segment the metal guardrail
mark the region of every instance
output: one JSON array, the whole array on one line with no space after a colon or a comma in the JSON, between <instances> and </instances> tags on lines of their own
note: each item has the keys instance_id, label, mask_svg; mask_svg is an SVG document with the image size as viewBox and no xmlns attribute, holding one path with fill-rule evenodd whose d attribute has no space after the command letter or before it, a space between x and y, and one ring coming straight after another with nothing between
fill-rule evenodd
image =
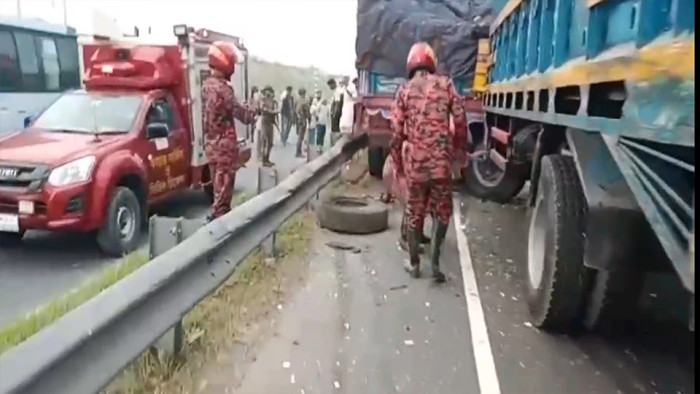
<instances>
[{"instance_id":1,"label":"metal guardrail","mask_svg":"<svg viewBox=\"0 0 700 394\"><path fill-rule=\"evenodd\" d=\"M343 164L367 144L367 136L352 139L344 137L326 153L295 171L277 186L241 205L225 216L206 225L185 240L79 307L71 311L24 342L0 356L0 394L36 393L69 394L94 393L106 386L117 374L172 327L179 323L185 314L222 284L248 255L292 215L305 206L314 195L337 176Z\"/></svg>"}]
</instances>

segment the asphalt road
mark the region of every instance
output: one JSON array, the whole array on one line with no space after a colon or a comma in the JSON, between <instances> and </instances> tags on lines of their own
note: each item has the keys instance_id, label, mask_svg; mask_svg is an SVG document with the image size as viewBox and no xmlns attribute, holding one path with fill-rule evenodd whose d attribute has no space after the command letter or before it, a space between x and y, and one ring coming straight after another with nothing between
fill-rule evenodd
<instances>
[{"instance_id":1,"label":"asphalt road","mask_svg":"<svg viewBox=\"0 0 700 394\"><path fill-rule=\"evenodd\" d=\"M475 361L471 349L469 323L454 230L450 230L445 245L445 272L450 280L443 286L435 285L429 277L429 268L423 267L423 277L417 281L409 278L402 267L406 254L397 248L397 232L389 231L370 237L341 235L322 230L316 239L317 247L310 261L308 282L284 307L276 333L258 352L240 387L234 390L214 386L208 392L233 392L245 394L272 393L399 393L441 394L478 392ZM330 242L337 242L361 249L360 253L334 249L326 245ZM400 218L398 211L391 215L391 228L397 228Z\"/></svg>"},{"instance_id":2,"label":"asphalt road","mask_svg":"<svg viewBox=\"0 0 700 394\"><path fill-rule=\"evenodd\" d=\"M244 349L249 358L246 366L236 363L237 378L233 378L230 372L209 381L218 383L208 387L205 393L366 393L370 394L399 393L499 393L520 394L567 393L694 393L694 337L670 310L679 301L672 277L651 278L647 287L638 324L623 337L611 338L588 332L575 336L554 335L539 331L531 325L523 294L528 216L521 200L502 206L462 197L458 200L459 227L452 225L444 247L443 266L450 280L443 286L434 285L428 278L411 280L401 267L407 255L396 247L399 212L395 209L391 215L390 230L373 236L350 236L320 230L310 261L306 284L279 306L275 315L268 318L272 327L267 338ZM353 252L334 249L327 244L332 241L359 249ZM498 383L485 391L482 386L491 376ZM478 335L482 328L487 329L486 342ZM467 279L471 276L477 280L473 287ZM475 299L481 308L472 308Z\"/></svg>"},{"instance_id":3,"label":"asphalt road","mask_svg":"<svg viewBox=\"0 0 700 394\"><path fill-rule=\"evenodd\" d=\"M643 306L633 330L620 337L613 338L591 333L569 336L547 334L532 327L524 297L527 263L526 259L528 218L523 198L518 198L514 204L501 205L464 198L462 208L467 215L466 231L477 280L502 393L694 393L695 337L683 323L681 309L687 308L678 280L672 275L650 277L640 304Z\"/></svg>"},{"instance_id":4,"label":"asphalt road","mask_svg":"<svg viewBox=\"0 0 700 394\"><path fill-rule=\"evenodd\" d=\"M86 281L103 270L107 266L118 263L121 259L107 258L101 255L93 238L88 235L31 231L26 234L22 247L9 249L0 249L0 327L29 312ZM196 218L207 214L209 207L202 192L189 191L160 206L155 208L153 213L165 216ZM294 158L294 144L296 140L293 131L290 137L290 143L284 148L280 142L275 143L271 157L279 170L281 178L285 176L294 168L305 163L305 159ZM235 187L235 193L255 193L257 189L257 162L255 156L247 167L238 172ZM144 234L141 250L146 250L146 238Z\"/></svg>"}]
</instances>

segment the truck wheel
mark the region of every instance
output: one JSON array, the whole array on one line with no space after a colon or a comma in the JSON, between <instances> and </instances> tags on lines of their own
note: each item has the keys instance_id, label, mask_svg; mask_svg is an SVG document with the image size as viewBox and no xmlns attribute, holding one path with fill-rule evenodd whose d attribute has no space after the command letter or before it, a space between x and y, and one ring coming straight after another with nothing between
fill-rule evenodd
<instances>
[{"instance_id":1,"label":"truck wheel","mask_svg":"<svg viewBox=\"0 0 700 394\"><path fill-rule=\"evenodd\" d=\"M584 301L586 269L583 264L584 250L584 230L587 206L573 158L557 155L552 155L542 158L537 201L531 217L528 239L528 258L527 303L535 326L552 331L565 331L580 321Z\"/></svg>"},{"instance_id":2,"label":"truck wheel","mask_svg":"<svg viewBox=\"0 0 700 394\"><path fill-rule=\"evenodd\" d=\"M502 171L489 157L475 160L471 162L464 173L465 183L465 187L470 194L478 198L493 201L499 203L507 203L521 191L526 181L527 175L526 166L519 164L507 164L506 171ZM476 144L476 151L485 149L486 143L483 140Z\"/></svg>"},{"instance_id":3,"label":"truck wheel","mask_svg":"<svg viewBox=\"0 0 700 394\"><path fill-rule=\"evenodd\" d=\"M381 179L385 160L387 159L384 153L384 149L380 147L369 147L368 150L368 168L370 175L375 177Z\"/></svg>"},{"instance_id":4,"label":"truck wheel","mask_svg":"<svg viewBox=\"0 0 700 394\"><path fill-rule=\"evenodd\" d=\"M130 252L137 248L141 233L141 205L133 191L125 187L118 187L114 189L107 211L107 215L104 226L98 231L97 238L98 245L103 252L112 256L121 256Z\"/></svg>"},{"instance_id":5,"label":"truck wheel","mask_svg":"<svg viewBox=\"0 0 700 394\"><path fill-rule=\"evenodd\" d=\"M621 268L617 268L610 270L599 270L592 275L590 291L583 321L585 327L592 331L598 331L613 334L624 332L636 312L639 299L644 285L645 273L643 269Z\"/></svg>"},{"instance_id":6,"label":"truck wheel","mask_svg":"<svg viewBox=\"0 0 700 394\"><path fill-rule=\"evenodd\" d=\"M18 233L4 232L0 232L0 247L15 247L21 244L22 239L24 235L24 231Z\"/></svg>"}]
</instances>

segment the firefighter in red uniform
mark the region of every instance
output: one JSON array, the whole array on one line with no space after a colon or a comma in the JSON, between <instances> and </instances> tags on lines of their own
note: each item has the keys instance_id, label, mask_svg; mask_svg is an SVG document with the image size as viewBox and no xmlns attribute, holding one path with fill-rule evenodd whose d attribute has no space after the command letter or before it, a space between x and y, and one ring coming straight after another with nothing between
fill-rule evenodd
<instances>
[{"instance_id":1,"label":"firefighter in red uniform","mask_svg":"<svg viewBox=\"0 0 700 394\"><path fill-rule=\"evenodd\" d=\"M426 212L429 207L433 217L433 225L429 254L433 277L438 282L444 282L445 278L439 267L441 246L446 235L452 213L452 198L451 194L452 168L455 146L455 139L466 135L466 120L461 100L450 77L436 74L437 60L433 50L427 43L417 43L411 48L407 60L408 81L399 88L392 111L392 129L391 154L397 174L405 174L408 188L407 204L409 217L407 236L410 259L405 268L415 278L419 277L420 254L419 247L423 237L423 228ZM450 115L454 123L454 131L450 131ZM405 141L407 145L404 156L401 149Z\"/></svg>"},{"instance_id":2,"label":"firefighter in red uniform","mask_svg":"<svg viewBox=\"0 0 700 394\"><path fill-rule=\"evenodd\" d=\"M209 219L218 218L231 210L231 206L236 172L238 164L238 141L234 119L238 119L245 124L253 124L257 112L239 103L235 97L234 91L230 83L230 79L234 72L236 63L243 60L242 55L235 46L222 42L216 42L209 46L208 57L211 74L204 82L202 88L204 135L205 141L205 150L212 176L213 188L213 211Z\"/></svg>"}]
</instances>

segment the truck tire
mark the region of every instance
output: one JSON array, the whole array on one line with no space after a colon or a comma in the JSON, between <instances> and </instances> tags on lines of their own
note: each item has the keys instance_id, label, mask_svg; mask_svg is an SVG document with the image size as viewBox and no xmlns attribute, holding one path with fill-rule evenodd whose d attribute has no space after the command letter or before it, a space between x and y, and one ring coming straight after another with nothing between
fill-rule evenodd
<instances>
[{"instance_id":1,"label":"truck tire","mask_svg":"<svg viewBox=\"0 0 700 394\"><path fill-rule=\"evenodd\" d=\"M505 172L501 171L487 156L486 158L473 160L466 169L463 175L466 189L473 196L481 199L493 201L499 203L506 203L513 199L523 188L527 179L527 165L508 163ZM485 148L486 144L483 140L476 144L476 150L481 150Z\"/></svg>"},{"instance_id":2,"label":"truck tire","mask_svg":"<svg viewBox=\"0 0 700 394\"><path fill-rule=\"evenodd\" d=\"M362 198L342 196L334 196L322 200L317 214L320 226L332 231L349 234L370 234L380 232L386 230L388 226L388 209L384 204Z\"/></svg>"},{"instance_id":3,"label":"truck tire","mask_svg":"<svg viewBox=\"0 0 700 394\"><path fill-rule=\"evenodd\" d=\"M528 240L527 302L534 325L546 330L563 332L575 327L580 321L585 298L587 268L583 265L584 255L584 234L587 205L573 158L559 155L549 155L542 159L537 201L531 217Z\"/></svg>"},{"instance_id":4,"label":"truck tire","mask_svg":"<svg viewBox=\"0 0 700 394\"><path fill-rule=\"evenodd\" d=\"M141 204L133 191L125 187L118 187L113 190L111 199L107 209L105 222L103 227L98 231L97 238L98 245L103 252L108 255L118 257L131 252L137 248L140 238L141 232L141 228L140 224L142 219Z\"/></svg>"},{"instance_id":5,"label":"truck tire","mask_svg":"<svg viewBox=\"0 0 700 394\"><path fill-rule=\"evenodd\" d=\"M382 179L382 175L384 164L386 159L386 155L384 153L384 149L380 147L369 147L368 150L368 168L370 175L377 178Z\"/></svg>"},{"instance_id":6,"label":"truck tire","mask_svg":"<svg viewBox=\"0 0 700 394\"><path fill-rule=\"evenodd\" d=\"M599 270L595 272L591 270L591 285L583 321L584 325L588 330L614 334L625 332L632 320L637 309L639 299L644 285L645 275L645 270L621 267L610 270Z\"/></svg>"},{"instance_id":7,"label":"truck tire","mask_svg":"<svg viewBox=\"0 0 700 394\"><path fill-rule=\"evenodd\" d=\"M23 231L18 233L4 232L0 232L0 247L4 248L15 247L20 246L24 233Z\"/></svg>"}]
</instances>

